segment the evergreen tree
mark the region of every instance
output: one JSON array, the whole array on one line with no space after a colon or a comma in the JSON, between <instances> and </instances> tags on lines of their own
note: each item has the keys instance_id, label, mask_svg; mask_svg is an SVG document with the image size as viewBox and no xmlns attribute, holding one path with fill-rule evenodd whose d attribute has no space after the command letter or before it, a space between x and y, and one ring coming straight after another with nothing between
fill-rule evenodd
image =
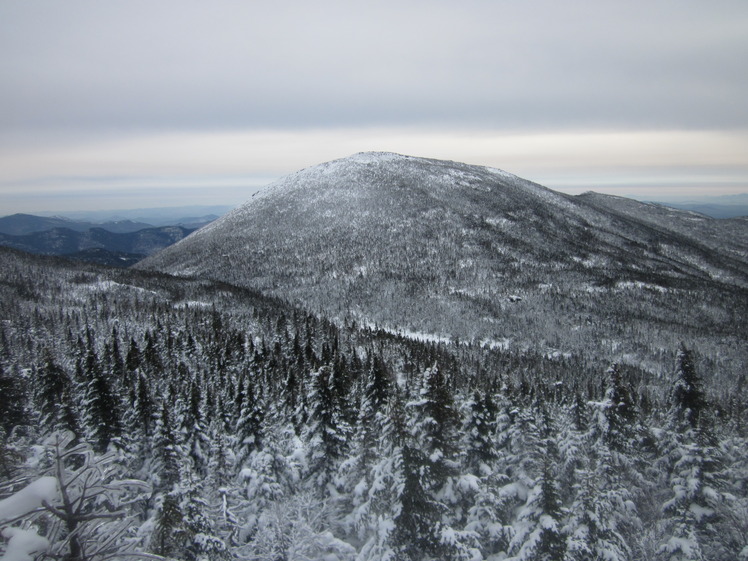
<instances>
[{"instance_id":1,"label":"evergreen tree","mask_svg":"<svg viewBox=\"0 0 748 561\"><path fill-rule=\"evenodd\" d=\"M670 495L663 505L663 512L666 516L668 538L659 551L664 559L675 561L703 559L725 560L736 558L738 551L731 550L724 537L730 532L729 523L724 516L724 497L725 480L722 462L723 454L711 441L710 435L702 432L682 439L674 452L674 462L669 478Z\"/></svg>"},{"instance_id":2,"label":"evergreen tree","mask_svg":"<svg viewBox=\"0 0 748 561\"><path fill-rule=\"evenodd\" d=\"M163 495L156 519L155 527L150 540L150 549L152 553L166 557L176 557L184 553L185 545L187 541L187 532L184 526L184 517L180 507L179 497L177 493L171 492Z\"/></svg>"},{"instance_id":3,"label":"evergreen tree","mask_svg":"<svg viewBox=\"0 0 748 561\"><path fill-rule=\"evenodd\" d=\"M705 406L705 400L701 380L696 371L693 358L693 353L681 343L676 360L676 367L670 395L670 404L669 417L672 424L680 431L696 429Z\"/></svg>"},{"instance_id":4,"label":"evergreen tree","mask_svg":"<svg viewBox=\"0 0 748 561\"><path fill-rule=\"evenodd\" d=\"M329 492L327 486L333 483L333 476L339 463L346 453L348 437L350 429L344 418L332 384L332 369L328 366L322 366L312 374L308 425L302 435L308 447L308 476L313 489L318 493L325 494Z\"/></svg>"},{"instance_id":5,"label":"evergreen tree","mask_svg":"<svg viewBox=\"0 0 748 561\"><path fill-rule=\"evenodd\" d=\"M522 479L528 490L525 502L518 511L514 527L514 534L509 545L510 560L515 561L554 561L563 559L566 548L562 525L563 510L561 505L554 466L558 464L558 453L555 443L555 432L545 407L540 407L536 414L535 422L526 425L526 430L530 431L525 440L526 448L520 452L523 458L519 465L522 473Z\"/></svg>"},{"instance_id":6,"label":"evergreen tree","mask_svg":"<svg viewBox=\"0 0 748 561\"><path fill-rule=\"evenodd\" d=\"M599 460L593 457L589 460L593 465L585 465L579 468L579 475L575 486L576 495L570 510L570 517L564 529L567 539L567 560L572 561L604 560L609 561L625 561L631 558L631 550L626 539L618 530L619 522L633 515L632 511L631 495L624 489L606 488L605 481L610 478L605 476L601 477Z\"/></svg>"},{"instance_id":7,"label":"evergreen tree","mask_svg":"<svg viewBox=\"0 0 748 561\"><path fill-rule=\"evenodd\" d=\"M424 559L424 554L437 555L445 559L458 559L469 558L469 550L476 535L456 530L450 525L449 505L457 502L454 487L459 465L456 461L457 435L460 419L445 379L437 367L433 366L424 372L419 399L408 404L411 413L412 422L408 441L402 448L402 469L404 480L398 501L401 510L394 520L395 528L393 539L399 557L412 560Z\"/></svg>"},{"instance_id":8,"label":"evergreen tree","mask_svg":"<svg viewBox=\"0 0 748 561\"><path fill-rule=\"evenodd\" d=\"M630 451L636 435L636 426L637 415L636 408L626 385L623 381L620 369L617 364L613 364L607 372L607 385L604 400L593 404L595 413L594 424L591 428L595 435L594 437L600 439L615 452L625 453Z\"/></svg>"},{"instance_id":9,"label":"evergreen tree","mask_svg":"<svg viewBox=\"0 0 748 561\"><path fill-rule=\"evenodd\" d=\"M498 458L495 442L498 410L490 395L476 390L471 399L465 405L466 414L462 429L464 443L462 448L465 456L465 464L469 472L477 476L481 476L491 471L491 467Z\"/></svg>"},{"instance_id":10,"label":"evergreen tree","mask_svg":"<svg viewBox=\"0 0 748 561\"><path fill-rule=\"evenodd\" d=\"M155 427L153 453L155 460L155 471L157 475L157 488L169 492L179 479L180 465L183 459L177 439L167 398L162 403Z\"/></svg>"},{"instance_id":11,"label":"evergreen tree","mask_svg":"<svg viewBox=\"0 0 748 561\"><path fill-rule=\"evenodd\" d=\"M37 393L36 397L37 409L40 415L39 421L43 431L52 432L56 430L71 430L77 437L81 437L81 431L79 417L73 399L73 384L67 372L55 362L48 352L43 365L37 371Z\"/></svg>"},{"instance_id":12,"label":"evergreen tree","mask_svg":"<svg viewBox=\"0 0 748 561\"><path fill-rule=\"evenodd\" d=\"M26 404L26 397L21 380L16 376L6 372L4 368L0 364L0 428L8 434L14 426L25 423L27 419L25 404Z\"/></svg>"},{"instance_id":13,"label":"evergreen tree","mask_svg":"<svg viewBox=\"0 0 748 561\"><path fill-rule=\"evenodd\" d=\"M101 369L93 350L89 349L86 361L86 376L88 380L85 405L86 409L86 424L91 438L95 444L95 449L99 452L105 451L110 443L121 447L122 427L120 405L114 390L107 376Z\"/></svg>"},{"instance_id":14,"label":"evergreen tree","mask_svg":"<svg viewBox=\"0 0 748 561\"><path fill-rule=\"evenodd\" d=\"M262 447L263 436L262 431L265 415L262 400L256 395L253 379L248 378L240 391L243 396L241 400L242 406L236 423L235 432L238 447L237 462L240 467L252 453Z\"/></svg>"}]
</instances>

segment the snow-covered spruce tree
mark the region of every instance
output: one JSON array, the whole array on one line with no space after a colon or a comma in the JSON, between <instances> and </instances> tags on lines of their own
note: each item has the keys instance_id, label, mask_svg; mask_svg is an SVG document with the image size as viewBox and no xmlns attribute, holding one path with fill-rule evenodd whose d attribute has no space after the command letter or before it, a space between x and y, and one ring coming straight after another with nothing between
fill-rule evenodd
<instances>
[{"instance_id":1,"label":"snow-covered spruce tree","mask_svg":"<svg viewBox=\"0 0 748 561\"><path fill-rule=\"evenodd\" d=\"M499 451L497 441L497 434L499 409L491 395L476 390L471 399L467 400L463 407L465 411L462 429L463 474L460 479L464 504L462 508L465 513L465 529L476 533L482 555L486 557L506 550L509 535L506 517L499 494L499 489L509 483L508 477L498 469Z\"/></svg>"},{"instance_id":2,"label":"snow-covered spruce tree","mask_svg":"<svg viewBox=\"0 0 748 561\"><path fill-rule=\"evenodd\" d=\"M44 549L35 552L44 552L47 557L78 561L98 561L144 557L139 538L132 532L134 524L133 506L139 503L150 491L144 482L122 478L123 473L117 454L112 451L98 456L87 443L75 443L76 437L71 431L59 431L50 435L42 444L51 463L42 476L23 490L0 503L0 525L13 524L11 531L4 530L3 535L10 538L9 548L15 539L19 548L21 542L33 540L39 529L43 528Z\"/></svg>"},{"instance_id":3,"label":"snow-covered spruce tree","mask_svg":"<svg viewBox=\"0 0 748 561\"><path fill-rule=\"evenodd\" d=\"M670 406L668 414L671 427L681 433L691 429L696 429L702 413L706 406L704 393L701 380L696 371L692 352L682 342L676 357L676 366L670 391L669 400Z\"/></svg>"},{"instance_id":4,"label":"snow-covered spruce tree","mask_svg":"<svg viewBox=\"0 0 748 561\"><path fill-rule=\"evenodd\" d=\"M205 559L212 561L220 561L229 559L230 555L224 539L220 536L210 515L211 509L205 497L206 491L202 481L193 473L186 468L182 473L181 479L178 489L183 526L186 535L185 548L182 553L186 561L201 561Z\"/></svg>"},{"instance_id":5,"label":"snow-covered spruce tree","mask_svg":"<svg viewBox=\"0 0 748 561\"><path fill-rule=\"evenodd\" d=\"M666 537L658 552L663 559L678 561L696 559L722 560L733 559L738 555L737 544L725 539L731 532L731 517L724 492L727 484L722 452L713 433L701 385L701 381L695 370L691 353L682 345L678 353L672 389L670 393L669 423L670 431L663 433L668 440L663 448L668 452L667 479L665 483L670 490L662 508L665 519Z\"/></svg>"},{"instance_id":6,"label":"snow-covered spruce tree","mask_svg":"<svg viewBox=\"0 0 748 561\"><path fill-rule=\"evenodd\" d=\"M27 409L27 398L22 379L18 376L16 372L8 371L0 363L0 429L4 429L8 434L12 430L14 426L22 424L28 420Z\"/></svg>"},{"instance_id":7,"label":"snow-covered spruce tree","mask_svg":"<svg viewBox=\"0 0 748 561\"><path fill-rule=\"evenodd\" d=\"M85 363L86 397L84 406L85 412L85 423L90 439L94 444L96 451L100 453L104 452L110 444L121 448L121 439L123 431L120 403L115 390L109 378L100 365L93 348L89 348Z\"/></svg>"},{"instance_id":8,"label":"snow-covered spruce tree","mask_svg":"<svg viewBox=\"0 0 748 561\"><path fill-rule=\"evenodd\" d=\"M203 409L204 401L199 381L192 381L186 404L182 411L181 427L182 439L188 456L192 461L195 472L201 476L206 476L209 451L210 445L207 433L206 421Z\"/></svg>"},{"instance_id":9,"label":"snow-covered spruce tree","mask_svg":"<svg viewBox=\"0 0 748 561\"><path fill-rule=\"evenodd\" d=\"M555 442L556 436L554 428L547 411L544 406L536 406L534 412L534 422L525 423L525 430L529 431L524 440L524 450L518 451L520 455L519 470L519 483L526 487L527 493L524 503L517 511L515 520L513 524L514 534L510 540L507 559L514 561L556 561L564 558L566 545L562 525L564 513L560 500L555 471L558 461L558 453Z\"/></svg>"},{"instance_id":10,"label":"snow-covered spruce tree","mask_svg":"<svg viewBox=\"0 0 748 561\"><path fill-rule=\"evenodd\" d=\"M498 457L495 443L498 409L490 395L476 390L471 399L466 402L463 426L462 427L464 464L468 472L478 477L485 475L491 471L491 465L495 463Z\"/></svg>"},{"instance_id":11,"label":"snow-covered spruce tree","mask_svg":"<svg viewBox=\"0 0 748 561\"><path fill-rule=\"evenodd\" d=\"M607 386L604 398L601 402L589 402L591 419L586 437L589 461L584 470L593 470L588 473L582 472L583 479L593 477L598 500L598 515L606 517L598 521L599 528L611 530L607 535L615 541L617 535L622 536L626 544L633 544L642 525L636 505L653 492L652 484L643 477L642 467L645 463L645 456L641 448L642 432L638 413L618 366L614 364L607 372ZM578 502L577 507L582 509L582 504Z\"/></svg>"},{"instance_id":12,"label":"snow-covered spruce tree","mask_svg":"<svg viewBox=\"0 0 748 561\"><path fill-rule=\"evenodd\" d=\"M374 354L368 371L358 418L356 451L360 470L364 474L368 472L376 456L377 444L385 423L385 409L390 397L392 382L383 360Z\"/></svg>"},{"instance_id":13,"label":"snow-covered spruce tree","mask_svg":"<svg viewBox=\"0 0 748 561\"><path fill-rule=\"evenodd\" d=\"M331 492L338 466L347 451L350 428L344 418L340 403L334 390L332 375L333 369L326 365L312 373L309 400L309 418L302 434L302 438L307 444L307 460L308 472L306 476L308 487L321 497L326 497Z\"/></svg>"},{"instance_id":14,"label":"snow-covered spruce tree","mask_svg":"<svg viewBox=\"0 0 748 561\"><path fill-rule=\"evenodd\" d=\"M211 426L211 439L210 460L208 465L207 490L207 497L210 517L215 521L216 533L228 544L237 531L239 524L235 511L242 501L240 488L234 484L235 463L236 459L229 445L230 438L219 429L220 421L216 420Z\"/></svg>"},{"instance_id":15,"label":"snow-covered spruce tree","mask_svg":"<svg viewBox=\"0 0 748 561\"><path fill-rule=\"evenodd\" d=\"M703 441L683 442L676 451L677 457L668 481L671 491L670 498L663 504L663 512L666 517L667 538L660 548L659 553L663 559L670 561L694 561L702 559L718 561L735 559L739 552L728 550L720 537L720 526L723 522L723 508L724 496L721 490L724 486L722 475L721 455L718 448Z\"/></svg>"},{"instance_id":16,"label":"snow-covered spruce tree","mask_svg":"<svg viewBox=\"0 0 748 561\"><path fill-rule=\"evenodd\" d=\"M357 505L350 517L350 524L356 531L358 538L364 542L356 561L398 561L394 536L395 520L402 512L401 496L404 488L405 476L403 461L403 448L408 439L406 415L403 402L397 386L393 386L385 412L382 431L377 446L377 459L372 466L369 475L371 482L368 489L361 491L363 502Z\"/></svg>"},{"instance_id":17,"label":"snow-covered spruce tree","mask_svg":"<svg viewBox=\"0 0 748 561\"><path fill-rule=\"evenodd\" d=\"M573 489L576 493L564 531L566 537L566 559L573 561L603 560L608 561L625 561L631 558L631 550L626 540L617 529L619 520L630 514L633 507L624 489L606 489L604 483L607 478L599 476L599 459L594 456L577 469L578 475Z\"/></svg>"},{"instance_id":18,"label":"snow-covered spruce tree","mask_svg":"<svg viewBox=\"0 0 748 561\"><path fill-rule=\"evenodd\" d=\"M398 558L413 560L426 559L431 556L442 559L471 559L474 555L476 534L453 527L453 523L460 523L464 513L451 511L459 502L457 483L459 475L459 464L457 460L458 430L460 426L460 416L454 406L451 393L444 377L435 364L424 372L419 398L406 404L410 414L409 436L402 449L402 469L404 476L401 493L398 499L400 510L394 521L395 529L393 536Z\"/></svg>"},{"instance_id":19,"label":"snow-covered spruce tree","mask_svg":"<svg viewBox=\"0 0 748 561\"><path fill-rule=\"evenodd\" d=\"M170 409L171 407L168 397L163 401L156 421L154 439L152 450L153 460L151 476L153 480L154 487L159 491L170 492L175 484L179 481L180 465L185 459L178 441Z\"/></svg>"},{"instance_id":20,"label":"snow-covered spruce tree","mask_svg":"<svg viewBox=\"0 0 748 561\"><path fill-rule=\"evenodd\" d=\"M133 407L132 425L134 429L138 431L141 440L146 441L152 436L154 428L154 423L156 415L155 404L151 394L151 385L144 375L139 371L134 374L136 382L136 398Z\"/></svg>"},{"instance_id":21,"label":"snow-covered spruce tree","mask_svg":"<svg viewBox=\"0 0 748 561\"><path fill-rule=\"evenodd\" d=\"M184 524L178 493L168 492L161 497L156 517L153 531L150 538L149 552L169 558L178 556L184 551L187 534Z\"/></svg>"},{"instance_id":22,"label":"snow-covered spruce tree","mask_svg":"<svg viewBox=\"0 0 748 561\"><path fill-rule=\"evenodd\" d=\"M241 395L241 406L235 429L235 436L237 443L237 465L242 465L254 451L261 448L263 436L262 431L264 416L264 404L255 391L255 382L253 376L247 376L246 381L240 389Z\"/></svg>"},{"instance_id":23,"label":"snow-covered spruce tree","mask_svg":"<svg viewBox=\"0 0 748 561\"><path fill-rule=\"evenodd\" d=\"M388 374L380 358L369 359L364 388L355 431L353 444L349 458L342 463L340 470L344 506L341 507L348 513L343 522L346 532L357 534L359 539L364 539L368 531L368 515L371 507L370 496L373 479L373 467L382 452L382 438L386 422L386 408L392 385Z\"/></svg>"},{"instance_id":24,"label":"snow-covered spruce tree","mask_svg":"<svg viewBox=\"0 0 748 561\"><path fill-rule=\"evenodd\" d=\"M263 429L265 435L262 448L253 451L239 472L238 482L242 490L242 499L232 512L239 525L233 539L240 551L244 552L249 556L254 549L252 544L258 531L263 528L267 531L272 522L273 505L289 500L298 491L302 468L297 460L303 448L290 423L284 425L278 422Z\"/></svg>"},{"instance_id":25,"label":"snow-covered spruce tree","mask_svg":"<svg viewBox=\"0 0 748 561\"><path fill-rule=\"evenodd\" d=\"M70 430L79 438L82 434L79 414L73 398L74 393L73 382L68 374L54 359L48 351L43 363L37 370L36 395L35 399L40 417L39 421L42 432L52 432L56 430Z\"/></svg>"},{"instance_id":26,"label":"snow-covered spruce tree","mask_svg":"<svg viewBox=\"0 0 748 561\"><path fill-rule=\"evenodd\" d=\"M631 451L631 447L636 435L636 423L637 417L636 408L627 386L623 380L619 365L614 363L607 372L607 385L603 401L590 403L593 408L593 424L591 428L594 438L604 443L613 451L625 454Z\"/></svg>"}]
</instances>

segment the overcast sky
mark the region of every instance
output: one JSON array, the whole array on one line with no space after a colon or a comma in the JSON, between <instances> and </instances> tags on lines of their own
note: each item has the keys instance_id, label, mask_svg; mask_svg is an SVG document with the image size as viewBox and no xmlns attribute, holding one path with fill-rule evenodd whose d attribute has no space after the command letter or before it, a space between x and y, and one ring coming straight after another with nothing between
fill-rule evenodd
<instances>
[{"instance_id":1,"label":"overcast sky","mask_svg":"<svg viewBox=\"0 0 748 561\"><path fill-rule=\"evenodd\" d=\"M0 215L33 211L239 203L268 182L301 168L361 151L383 150L498 167L555 189L575 193L589 190L648 198L696 194L732 194L748 191L748 1L488 1L306 1L0 0Z\"/></svg>"}]
</instances>

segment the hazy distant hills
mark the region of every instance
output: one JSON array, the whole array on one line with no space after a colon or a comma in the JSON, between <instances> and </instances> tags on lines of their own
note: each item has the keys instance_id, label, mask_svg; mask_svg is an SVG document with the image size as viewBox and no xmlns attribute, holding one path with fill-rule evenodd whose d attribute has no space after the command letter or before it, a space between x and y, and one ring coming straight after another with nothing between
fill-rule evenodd
<instances>
[{"instance_id":1,"label":"hazy distant hills","mask_svg":"<svg viewBox=\"0 0 748 561\"><path fill-rule=\"evenodd\" d=\"M21 235L0 234L0 245L36 254L65 256L73 259L121 267L131 265L145 257L184 238L195 230L177 226L156 228L147 228L125 233L114 233L101 228L90 228L84 231L78 231L68 228L55 227L49 230Z\"/></svg>"},{"instance_id":2,"label":"hazy distant hills","mask_svg":"<svg viewBox=\"0 0 748 561\"><path fill-rule=\"evenodd\" d=\"M716 218L748 217L748 194L744 193L742 194L715 196L706 196L693 200L685 199L664 201L662 204L672 207L696 212Z\"/></svg>"},{"instance_id":3,"label":"hazy distant hills","mask_svg":"<svg viewBox=\"0 0 748 561\"><path fill-rule=\"evenodd\" d=\"M123 213L128 216L134 212L146 215L156 223L167 222L166 226L158 226L148 223L115 216L110 213L73 213L91 219L110 217L109 221L95 222L55 216L50 217L25 214L16 214L0 218L0 245L38 254L59 255L76 260L120 267L130 266L147 256L181 239L196 229L216 219L217 215L186 216L181 213L191 210L202 210L202 207L181 207L172 209L155 209L150 214L144 210ZM175 226L167 223L170 218L174 220Z\"/></svg>"},{"instance_id":4,"label":"hazy distant hills","mask_svg":"<svg viewBox=\"0 0 748 561\"><path fill-rule=\"evenodd\" d=\"M65 211L65 217L76 221L89 222L101 226L106 223L129 221L145 223L154 226L181 225L187 227L198 227L211 221L231 210L234 206L226 205L191 205L189 206L167 207L86 211ZM57 215L59 211L37 212L39 216L51 217Z\"/></svg>"},{"instance_id":5,"label":"hazy distant hills","mask_svg":"<svg viewBox=\"0 0 748 561\"><path fill-rule=\"evenodd\" d=\"M385 153L365 153L305 169L280 180L242 206L176 244L141 262L136 266L181 275L217 279L295 301L334 317L352 319L390 328L503 345L514 344L567 348L582 346L586 338L604 338L631 328L648 330L661 322L684 323L689 330L724 329L725 316L745 307L748 267L747 222L741 219L721 220L626 199L590 194L576 197L558 193L500 170ZM667 328L657 335L662 344L676 343L675 328ZM677 307L686 304L698 307L677 319ZM631 318L627 326L618 324L623 316Z\"/></svg>"},{"instance_id":6,"label":"hazy distant hills","mask_svg":"<svg viewBox=\"0 0 748 561\"><path fill-rule=\"evenodd\" d=\"M82 232L95 227L101 228L114 233L125 233L134 232L146 228L153 228L152 224L127 220L113 221L96 224L90 222L73 220L65 217L47 217L24 214L15 214L10 216L0 217L0 233L17 236L46 231L56 228L65 228L75 231Z\"/></svg>"}]
</instances>

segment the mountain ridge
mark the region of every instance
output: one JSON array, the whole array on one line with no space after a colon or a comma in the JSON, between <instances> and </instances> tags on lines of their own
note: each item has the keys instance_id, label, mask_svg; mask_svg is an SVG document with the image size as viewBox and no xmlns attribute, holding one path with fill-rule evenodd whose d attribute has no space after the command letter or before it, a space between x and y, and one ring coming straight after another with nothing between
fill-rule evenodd
<instances>
[{"instance_id":1,"label":"mountain ridge","mask_svg":"<svg viewBox=\"0 0 748 561\"><path fill-rule=\"evenodd\" d=\"M82 231L59 227L23 235L10 235L0 233L0 245L36 254L54 255L117 266L129 266L143 258L185 237L195 230L177 226L143 228L133 232L115 233L102 228L92 228Z\"/></svg>"},{"instance_id":2,"label":"mountain ridge","mask_svg":"<svg viewBox=\"0 0 748 561\"><path fill-rule=\"evenodd\" d=\"M709 219L612 198L566 195L494 168L386 153L363 153L304 169L281 179L227 215L135 266L185 276L205 277L247 287L299 303L329 316L471 341L501 341L509 339L526 346L542 341L561 348L581 348L581 334L597 337L615 330L616 309L640 318L644 325L672 312L681 300L705 292L729 299L744 294L748 284L748 246L745 242L745 222ZM579 319L587 313L591 319L588 324ZM690 315L684 322L696 324Z\"/></svg>"}]
</instances>

